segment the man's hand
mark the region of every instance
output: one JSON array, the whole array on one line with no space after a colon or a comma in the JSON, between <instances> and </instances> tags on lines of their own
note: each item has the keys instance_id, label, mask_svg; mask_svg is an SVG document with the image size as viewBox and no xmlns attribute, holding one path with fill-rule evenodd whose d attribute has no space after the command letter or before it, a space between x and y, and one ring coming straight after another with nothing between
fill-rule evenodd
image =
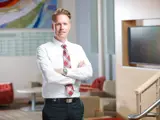
<instances>
[{"instance_id":1,"label":"man's hand","mask_svg":"<svg viewBox=\"0 0 160 120\"><path fill-rule=\"evenodd\" d=\"M59 69L54 69L57 73L62 74L63 74L63 69L61 68Z\"/></svg>"},{"instance_id":2,"label":"man's hand","mask_svg":"<svg viewBox=\"0 0 160 120\"><path fill-rule=\"evenodd\" d=\"M78 64L78 68L82 67L86 64L84 63L86 62L82 61Z\"/></svg>"}]
</instances>

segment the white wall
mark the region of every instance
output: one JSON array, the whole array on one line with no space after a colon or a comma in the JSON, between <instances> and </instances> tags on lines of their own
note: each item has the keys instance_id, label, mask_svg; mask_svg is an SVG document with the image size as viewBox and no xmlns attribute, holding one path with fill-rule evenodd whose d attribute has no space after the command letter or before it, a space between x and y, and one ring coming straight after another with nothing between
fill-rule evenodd
<instances>
[{"instance_id":1,"label":"white wall","mask_svg":"<svg viewBox=\"0 0 160 120\"><path fill-rule=\"evenodd\" d=\"M38 80L39 74L36 64L36 60L35 57L0 57L0 75L0 82L12 82L13 84L15 96L16 98L19 97L27 97L26 95L20 94L16 92L17 89L21 89L30 87L30 82Z\"/></svg>"}]
</instances>

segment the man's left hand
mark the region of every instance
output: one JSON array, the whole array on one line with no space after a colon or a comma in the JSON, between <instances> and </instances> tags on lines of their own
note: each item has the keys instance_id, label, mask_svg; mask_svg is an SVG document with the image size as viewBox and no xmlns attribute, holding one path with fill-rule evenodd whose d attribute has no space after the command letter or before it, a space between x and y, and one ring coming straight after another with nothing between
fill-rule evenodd
<instances>
[{"instance_id":1,"label":"man's left hand","mask_svg":"<svg viewBox=\"0 0 160 120\"><path fill-rule=\"evenodd\" d=\"M59 69L54 69L57 73L62 74L63 74L63 69L61 68Z\"/></svg>"}]
</instances>

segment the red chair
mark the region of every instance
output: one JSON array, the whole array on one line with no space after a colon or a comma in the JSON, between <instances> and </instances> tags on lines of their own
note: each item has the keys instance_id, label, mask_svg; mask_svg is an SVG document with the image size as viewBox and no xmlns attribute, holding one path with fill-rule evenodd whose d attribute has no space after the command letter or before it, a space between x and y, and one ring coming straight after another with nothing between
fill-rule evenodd
<instances>
[{"instance_id":1,"label":"red chair","mask_svg":"<svg viewBox=\"0 0 160 120\"><path fill-rule=\"evenodd\" d=\"M0 83L0 105L9 104L11 104L13 102L14 96L13 87L12 83Z\"/></svg>"},{"instance_id":2,"label":"red chair","mask_svg":"<svg viewBox=\"0 0 160 120\"><path fill-rule=\"evenodd\" d=\"M103 89L103 84L106 78L104 77L106 76L101 76L103 77L99 77L94 80L91 86L93 88L98 88L101 92Z\"/></svg>"},{"instance_id":3,"label":"red chair","mask_svg":"<svg viewBox=\"0 0 160 120\"><path fill-rule=\"evenodd\" d=\"M88 91L88 89L86 89L87 87L91 87L91 85L90 84L82 84L80 85L80 92L87 92ZM86 87L86 88L85 87Z\"/></svg>"},{"instance_id":4,"label":"red chair","mask_svg":"<svg viewBox=\"0 0 160 120\"><path fill-rule=\"evenodd\" d=\"M90 84L81 84L80 88L80 92L87 92L88 90L87 89L83 89L83 87L87 87L96 88L101 91L102 91L103 87L103 84L106 78L104 77L106 76L102 76L97 78L92 82L91 86Z\"/></svg>"}]
</instances>

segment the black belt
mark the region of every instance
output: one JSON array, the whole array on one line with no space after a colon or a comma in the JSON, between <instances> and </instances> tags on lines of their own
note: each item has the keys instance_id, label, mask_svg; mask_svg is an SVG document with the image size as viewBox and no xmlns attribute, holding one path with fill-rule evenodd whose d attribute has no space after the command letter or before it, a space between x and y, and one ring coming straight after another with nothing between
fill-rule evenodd
<instances>
[{"instance_id":1,"label":"black belt","mask_svg":"<svg viewBox=\"0 0 160 120\"><path fill-rule=\"evenodd\" d=\"M66 104L70 103L73 103L77 101L78 100L80 100L80 98L45 98L45 102L46 104L49 103L68 103Z\"/></svg>"}]
</instances>

